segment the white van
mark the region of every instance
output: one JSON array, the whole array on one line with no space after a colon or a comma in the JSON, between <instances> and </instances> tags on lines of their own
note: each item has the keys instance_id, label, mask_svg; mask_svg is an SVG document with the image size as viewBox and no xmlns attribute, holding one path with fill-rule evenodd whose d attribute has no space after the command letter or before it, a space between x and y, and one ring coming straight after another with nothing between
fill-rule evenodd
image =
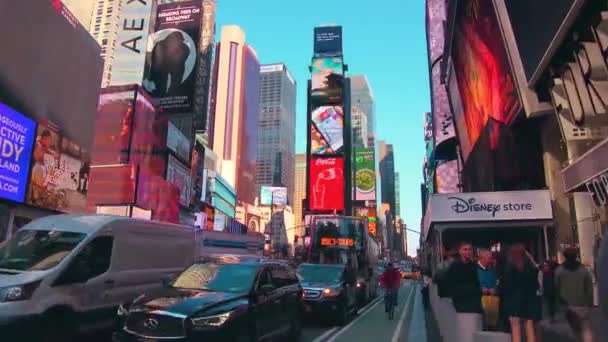
<instances>
[{"instance_id":1,"label":"white van","mask_svg":"<svg viewBox=\"0 0 608 342\"><path fill-rule=\"evenodd\" d=\"M91 215L58 215L37 219L20 229L0 252L0 340L43 341L49 340L66 341L75 333L90 332L111 328L119 305L132 300L141 294L161 287L164 280L174 276L193 263L196 255L195 233L193 228L152 221L139 220L126 217ZM37 335L32 337L27 334L33 332ZM14 339L4 339L9 336Z\"/></svg>"}]
</instances>

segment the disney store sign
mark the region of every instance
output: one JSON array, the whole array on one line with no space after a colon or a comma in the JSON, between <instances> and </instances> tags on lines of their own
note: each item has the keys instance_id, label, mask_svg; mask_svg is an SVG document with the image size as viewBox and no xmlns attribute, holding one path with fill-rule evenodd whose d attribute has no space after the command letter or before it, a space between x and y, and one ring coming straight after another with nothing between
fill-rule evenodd
<instances>
[{"instance_id":1,"label":"disney store sign","mask_svg":"<svg viewBox=\"0 0 608 342\"><path fill-rule=\"evenodd\" d=\"M548 191L540 190L542 191L520 191L452 194L436 194L431 197L431 220L437 222L493 221L508 220L538 220L540 219L549 220L553 218L550 195Z\"/></svg>"}]
</instances>

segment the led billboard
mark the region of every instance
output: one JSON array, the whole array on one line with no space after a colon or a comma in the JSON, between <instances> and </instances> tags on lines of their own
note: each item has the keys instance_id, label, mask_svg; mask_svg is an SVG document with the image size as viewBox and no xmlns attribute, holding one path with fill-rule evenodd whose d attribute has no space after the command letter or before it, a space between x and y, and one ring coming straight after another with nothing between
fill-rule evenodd
<instances>
[{"instance_id":1,"label":"led billboard","mask_svg":"<svg viewBox=\"0 0 608 342\"><path fill-rule=\"evenodd\" d=\"M355 198L357 201L372 200L376 200L376 183L375 160L375 152L373 148L362 148L360 149L355 149L355 178L354 182L355 186Z\"/></svg>"},{"instance_id":2,"label":"led billboard","mask_svg":"<svg viewBox=\"0 0 608 342\"><path fill-rule=\"evenodd\" d=\"M185 162L190 162L190 140L174 125L170 121L168 124L167 143L167 147L178 157Z\"/></svg>"},{"instance_id":3,"label":"led billboard","mask_svg":"<svg viewBox=\"0 0 608 342\"><path fill-rule=\"evenodd\" d=\"M312 59L312 80L311 97L313 104L320 104L341 103L343 98L344 76L344 70L343 59L340 55L336 57L320 57Z\"/></svg>"},{"instance_id":4,"label":"led billboard","mask_svg":"<svg viewBox=\"0 0 608 342\"><path fill-rule=\"evenodd\" d=\"M342 26L329 26L327 27L314 27L314 55L338 55L342 54Z\"/></svg>"},{"instance_id":5,"label":"led billboard","mask_svg":"<svg viewBox=\"0 0 608 342\"><path fill-rule=\"evenodd\" d=\"M179 203L185 207L189 207L191 200L191 194L192 188L190 170L186 167L181 164L177 159L172 156L169 156L167 167L167 181L175 185L179 189L180 193Z\"/></svg>"},{"instance_id":6,"label":"led billboard","mask_svg":"<svg viewBox=\"0 0 608 342\"><path fill-rule=\"evenodd\" d=\"M36 125L34 121L21 114L0 102L0 198L6 199L21 203L23 202L26 194L27 184L27 179L29 171L32 147L35 133Z\"/></svg>"},{"instance_id":7,"label":"led billboard","mask_svg":"<svg viewBox=\"0 0 608 342\"><path fill-rule=\"evenodd\" d=\"M309 170L309 209L317 211L340 211L344 210L344 158L311 158Z\"/></svg>"},{"instance_id":8,"label":"led billboard","mask_svg":"<svg viewBox=\"0 0 608 342\"><path fill-rule=\"evenodd\" d=\"M90 172L90 184L88 192L88 200L91 206L104 205L121 205L134 204L136 199L137 175L137 168L135 165L128 164L124 165L92 166Z\"/></svg>"},{"instance_id":9,"label":"led billboard","mask_svg":"<svg viewBox=\"0 0 608 342\"><path fill-rule=\"evenodd\" d=\"M437 188L437 193L456 193L460 192L459 187L460 180L459 179L459 166L457 160L451 160L453 161L442 162L437 165L436 169L435 174Z\"/></svg>"},{"instance_id":10,"label":"led billboard","mask_svg":"<svg viewBox=\"0 0 608 342\"><path fill-rule=\"evenodd\" d=\"M95 165L112 164L122 164L128 162L133 114L133 106L135 95L134 89L129 90L103 93L100 97L95 123L95 128L94 147L92 155L92 163Z\"/></svg>"},{"instance_id":11,"label":"led billboard","mask_svg":"<svg viewBox=\"0 0 608 342\"><path fill-rule=\"evenodd\" d=\"M280 187L262 186L261 189L260 200L260 204L269 206L270 205L283 205L281 206L287 205L287 187Z\"/></svg>"},{"instance_id":12,"label":"led billboard","mask_svg":"<svg viewBox=\"0 0 608 342\"><path fill-rule=\"evenodd\" d=\"M479 139L490 119L503 124L510 124L522 108L511 71L501 32L494 8L493 1L468 1L460 3L457 14L452 54L453 66L458 86L462 106L468 144L473 147ZM498 137L491 137L495 142Z\"/></svg>"},{"instance_id":13,"label":"led billboard","mask_svg":"<svg viewBox=\"0 0 608 342\"><path fill-rule=\"evenodd\" d=\"M343 152L344 144L344 115L342 106L322 106L314 109L311 114L311 154L315 155L322 154L337 154Z\"/></svg>"},{"instance_id":14,"label":"led billboard","mask_svg":"<svg viewBox=\"0 0 608 342\"><path fill-rule=\"evenodd\" d=\"M195 75L198 56L197 52L201 26L202 13L201 8L201 0L197 1L188 1L158 5L155 32L152 36L146 50L149 56L143 83L144 88L158 100L160 107L169 113L191 112L194 100Z\"/></svg>"}]
</instances>

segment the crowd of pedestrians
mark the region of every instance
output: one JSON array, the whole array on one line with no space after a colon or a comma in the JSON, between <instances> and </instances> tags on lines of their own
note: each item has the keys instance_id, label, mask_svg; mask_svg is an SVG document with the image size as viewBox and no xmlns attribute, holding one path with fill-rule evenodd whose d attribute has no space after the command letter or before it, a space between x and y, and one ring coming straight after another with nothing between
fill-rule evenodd
<instances>
[{"instance_id":1,"label":"crowd of pedestrians","mask_svg":"<svg viewBox=\"0 0 608 342\"><path fill-rule=\"evenodd\" d=\"M522 244L514 244L505 251L499 253L480 248L475 255L473 245L468 242L461 242L456 249L449 251L445 259L439 266L433 278L437 285L439 297L450 299L458 317L460 341L471 341L476 330L484 330L509 332L513 342L537 342L537 323L542 320L553 322L565 320L579 340L585 342L594 341L589 317L593 302L593 284L591 274L587 268L578 261L578 251L572 247L562 251L565 261L559 266L555 260L547 260L539 265Z\"/></svg>"}]
</instances>

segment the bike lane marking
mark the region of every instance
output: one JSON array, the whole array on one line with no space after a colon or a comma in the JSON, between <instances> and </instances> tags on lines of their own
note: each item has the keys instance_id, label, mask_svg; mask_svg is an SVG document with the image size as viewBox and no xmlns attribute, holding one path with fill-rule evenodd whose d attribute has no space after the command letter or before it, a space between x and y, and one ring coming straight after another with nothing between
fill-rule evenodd
<instances>
[{"instance_id":1,"label":"bike lane marking","mask_svg":"<svg viewBox=\"0 0 608 342\"><path fill-rule=\"evenodd\" d=\"M411 285L410 292L398 323L394 333L392 337L391 342L398 342L401 336L401 331L405 322L404 322L408 312L409 312L413 302L416 296L417 285Z\"/></svg>"},{"instance_id":2,"label":"bike lane marking","mask_svg":"<svg viewBox=\"0 0 608 342\"><path fill-rule=\"evenodd\" d=\"M325 342L332 342L334 341L356 323L364 317L369 313L372 312L375 307L381 302L383 302L382 298L384 297L379 296L375 301L367 305L364 309L359 311L359 314L357 318L356 318L347 325L342 328L334 335L329 339Z\"/></svg>"}]
</instances>

